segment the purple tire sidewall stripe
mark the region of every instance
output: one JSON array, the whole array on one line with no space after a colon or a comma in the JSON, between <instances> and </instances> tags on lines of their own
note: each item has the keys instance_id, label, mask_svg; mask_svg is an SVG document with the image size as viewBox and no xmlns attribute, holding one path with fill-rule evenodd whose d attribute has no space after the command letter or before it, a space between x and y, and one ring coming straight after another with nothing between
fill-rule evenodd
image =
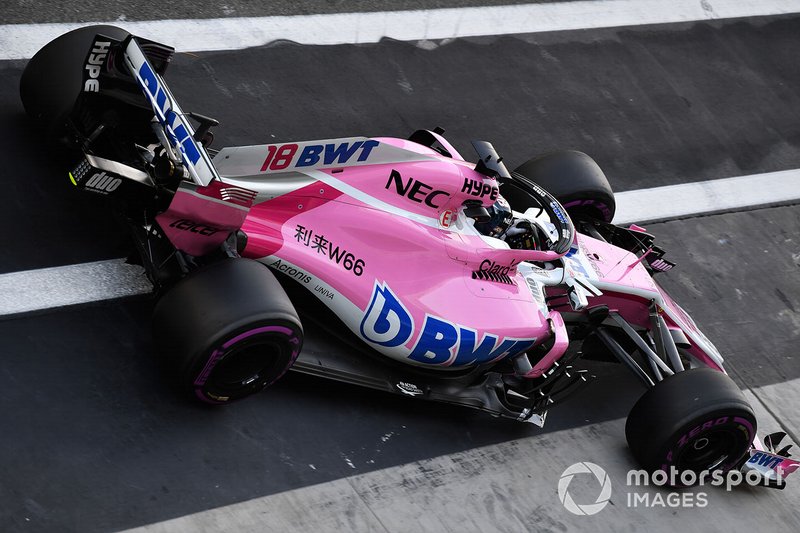
<instances>
[{"instance_id":1,"label":"purple tire sidewall stripe","mask_svg":"<svg viewBox=\"0 0 800 533\"><path fill-rule=\"evenodd\" d=\"M294 362L299 354L299 339L296 337L291 329L283 326L264 326L248 330L225 342L221 347L214 350L200 373L194 383L196 396L204 402L218 404L227 402L217 401L213 400L204 394L202 390L211 372L226 351L233 346L242 341L255 335L266 333L280 333L289 337L289 342L295 346L292 353L289 363L283 371L277 377L267 384L267 386L273 383L285 374Z\"/></svg>"},{"instance_id":2,"label":"purple tire sidewall stripe","mask_svg":"<svg viewBox=\"0 0 800 533\"><path fill-rule=\"evenodd\" d=\"M247 331L235 337L222 345L222 349L227 349L240 341L259 333L276 332L283 333L287 335L292 335L292 330L286 327L280 326L264 326Z\"/></svg>"},{"instance_id":3,"label":"purple tire sidewall stripe","mask_svg":"<svg viewBox=\"0 0 800 533\"><path fill-rule=\"evenodd\" d=\"M575 200L562 205L566 209L571 207L586 206L593 206L599 209L606 217L610 216L611 211L608 205L602 202L591 200Z\"/></svg>"},{"instance_id":4,"label":"purple tire sidewall stripe","mask_svg":"<svg viewBox=\"0 0 800 533\"><path fill-rule=\"evenodd\" d=\"M749 441L751 444L755 437L755 431L752 424L746 419L739 417L733 417L733 421L742 425L745 426L748 431L749 437ZM662 464L662 469L666 472L668 465L672 465L674 449L669 450L664 464ZM724 465L722 469L729 470L738 459L737 457L736 461L732 461ZM701 426L704 424L699 424L696 426Z\"/></svg>"}]
</instances>

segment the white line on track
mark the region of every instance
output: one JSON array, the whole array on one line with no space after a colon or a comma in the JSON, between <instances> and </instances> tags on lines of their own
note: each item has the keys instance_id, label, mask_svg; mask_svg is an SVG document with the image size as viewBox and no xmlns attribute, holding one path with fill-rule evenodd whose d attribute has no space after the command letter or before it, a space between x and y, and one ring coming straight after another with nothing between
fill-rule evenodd
<instances>
[{"instance_id":1,"label":"white line on track","mask_svg":"<svg viewBox=\"0 0 800 533\"><path fill-rule=\"evenodd\" d=\"M617 213L614 220L617 224L640 223L688 217L717 212L800 201L800 169L622 192L617 194ZM129 265L120 259L8 273L0 275L0 317L17 315L74 305L144 294L151 290L140 267Z\"/></svg>"},{"instance_id":2,"label":"white line on track","mask_svg":"<svg viewBox=\"0 0 800 533\"><path fill-rule=\"evenodd\" d=\"M126 264L122 259L111 260L15 272L0 275L0 316L15 315L50 309L144 294L150 291L152 287L144 275L141 267Z\"/></svg>"},{"instance_id":3,"label":"white line on track","mask_svg":"<svg viewBox=\"0 0 800 533\"><path fill-rule=\"evenodd\" d=\"M617 209L614 222L618 224L638 222L638 223L686 217L715 212L742 209L755 206L791 202L800 199L800 170L790 170L667 186L624 192L615 194Z\"/></svg>"},{"instance_id":4,"label":"white line on track","mask_svg":"<svg viewBox=\"0 0 800 533\"><path fill-rule=\"evenodd\" d=\"M777 15L800 12L800 0L582 0L568 2L423 10L232 18L109 22L121 26L137 35L175 46L180 51L234 50L262 45L278 40L286 40L312 45L374 43L385 37L406 41L456 38L474 36L500 35L683 22L727 18ZM42 23L0 25L0 60L29 58L45 44L60 34L89 23Z\"/></svg>"}]
</instances>

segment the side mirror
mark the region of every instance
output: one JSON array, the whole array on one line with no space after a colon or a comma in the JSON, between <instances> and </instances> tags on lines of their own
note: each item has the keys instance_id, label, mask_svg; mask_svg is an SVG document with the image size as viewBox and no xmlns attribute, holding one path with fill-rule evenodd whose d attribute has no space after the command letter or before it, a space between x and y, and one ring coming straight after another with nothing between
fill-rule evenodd
<instances>
[{"instance_id":1,"label":"side mirror","mask_svg":"<svg viewBox=\"0 0 800 533\"><path fill-rule=\"evenodd\" d=\"M489 221L491 217L487 209L477 200L467 200L464 204L464 213L467 217L472 218L477 222L485 222Z\"/></svg>"}]
</instances>

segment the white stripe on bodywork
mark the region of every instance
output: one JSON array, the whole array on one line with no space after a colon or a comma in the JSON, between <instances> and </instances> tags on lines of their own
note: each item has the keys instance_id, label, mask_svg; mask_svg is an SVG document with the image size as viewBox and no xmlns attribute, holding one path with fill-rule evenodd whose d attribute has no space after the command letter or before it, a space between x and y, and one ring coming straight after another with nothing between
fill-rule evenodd
<instances>
[{"instance_id":1,"label":"white stripe on bodywork","mask_svg":"<svg viewBox=\"0 0 800 533\"><path fill-rule=\"evenodd\" d=\"M232 202L212 197L198 192L194 190L190 189L186 187L180 187L178 190L182 193L187 194L206 201L220 204L226 207L236 209L243 211L248 212L250 208L236 204Z\"/></svg>"},{"instance_id":2,"label":"white stripe on bodywork","mask_svg":"<svg viewBox=\"0 0 800 533\"><path fill-rule=\"evenodd\" d=\"M257 145L223 147L214 158L214 163L218 172L222 177L261 179L267 184L273 178L284 174L312 170L352 167L383 164L405 163L419 161L436 161L436 157L391 145L378 139L363 137L340 138ZM275 150L273 157L278 159L277 150L291 146L294 147L289 165L279 170L263 170L265 161L271 147ZM332 163L324 163L325 157L329 156L327 147L340 148L343 144L349 147L358 146L348 158L343 161L338 155ZM301 156L307 147L326 148L312 155L318 159L316 163L298 166ZM376 143L365 152L363 146L367 140Z\"/></svg>"},{"instance_id":3,"label":"white stripe on bodywork","mask_svg":"<svg viewBox=\"0 0 800 533\"><path fill-rule=\"evenodd\" d=\"M436 161L437 157L401 148L376 139L364 137L350 137L265 145L256 145L225 147L218 152L213 160L217 170L223 177L224 182L257 191L257 203L290 193L318 181L323 181L327 184L344 182L333 177L328 181L320 180L316 171L365 166L428 161ZM359 161L355 153L342 163L337 156L335 163L325 164L322 153L316 153L321 162L305 166L296 166L306 146L339 146L346 144L363 143L370 140L379 142L371 148L363 161ZM261 171L270 147L279 149L288 145L296 145L290 164L286 169ZM404 216L405 210L392 211ZM358 191L349 186L348 191Z\"/></svg>"},{"instance_id":4,"label":"white stripe on bodywork","mask_svg":"<svg viewBox=\"0 0 800 533\"><path fill-rule=\"evenodd\" d=\"M253 204L257 204L297 190L312 184L318 181L306 174L293 171L279 174L236 177L223 177L224 183L249 189L258 193Z\"/></svg>"},{"instance_id":5,"label":"white stripe on bodywork","mask_svg":"<svg viewBox=\"0 0 800 533\"><path fill-rule=\"evenodd\" d=\"M276 41L289 41L309 45L376 43L385 37L405 41L436 40L475 36L501 35L684 22L744 17L777 15L800 12L800 0L577 0L579 1L497 6L486 6L400 11L206 19L99 22L105 24L120 25L135 35L172 45L180 52L223 50L235 50L264 45ZM0 60L29 58L56 36L89 23L41 23L0 25Z\"/></svg>"},{"instance_id":6,"label":"white stripe on bodywork","mask_svg":"<svg viewBox=\"0 0 800 533\"><path fill-rule=\"evenodd\" d=\"M369 206L380 210L385 211L434 228L441 229L438 218L430 217L402 209L368 194L347 183L324 172L316 170L310 170L303 173L330 186L355 199L360 201Z\"/></svg>"},{"instance_id":7,"label":"white stripe on bodywork","mask_svg":"<svg viewBox=\"0 0 800 533\"><path fill-rule=\"evenodd\" d=\"M314 285L320 286L334 295L333 299L324 298L313 288L308 289L316 297L333 311L335 315L341 319L351 330L357 331L364 312L353 302L347 298L332 286L317 276L309 272L305 269L285 259L274 255L269 255L257 260L268 267L278 261L302 273L311 278L308 284L304 284L309 286ZM294 277L293 279L299 283L303 283ZM274 269L280 272L280 269Z\"/></svg>"}]
</instances>

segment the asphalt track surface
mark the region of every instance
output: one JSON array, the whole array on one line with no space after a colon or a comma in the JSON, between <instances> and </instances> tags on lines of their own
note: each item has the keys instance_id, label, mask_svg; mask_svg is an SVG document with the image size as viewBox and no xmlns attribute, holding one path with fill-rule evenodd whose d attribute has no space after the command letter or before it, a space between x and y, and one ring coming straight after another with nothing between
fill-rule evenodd
<instances>
[{"instance_id":1,"label":"asphalt track surface","mask_svg":"<svg viewBox=\"0 0 800 533\"><path fill-rule=\"evenodd\" d=\"M250 50L177 56L166 78L184 108L220 118L216 146L355 135L406 135L418 127L444 126L457 147L466 154L471 137L489 138L513 166L531 156L557 148L577 148L594 156L619 191L800 167L800 65L796 62L800 15L731 21L460 40L429 46L390 41L373 45L313 47L282 43ZM155 360L148 326L152 301L144 298L92 305L0 321L4 360L0 368L0 502L0 529L11 531L105 531L129 528L398 465L624 417L641 390L623 368L598 367L601 378L582 394L551 412L544 430L494 419L463 409L411 401L291 374L269 392L225 410L203 409L171 391ZM667 222L649 227L680 267L661 279L727 357L729 371L743 388L769 387L800 378L797 345L800 329L800 211L795 205ZM16 88L24 61L0 62L0 163L5 179L0 218L3 228L0 273L124 256L128 243L103 205L70 189L59 156L48 157L23 115ZM41 21L9 11L7 22ZM799 529L789 517L773 525Z\"/></svg>"}]
</instances>

